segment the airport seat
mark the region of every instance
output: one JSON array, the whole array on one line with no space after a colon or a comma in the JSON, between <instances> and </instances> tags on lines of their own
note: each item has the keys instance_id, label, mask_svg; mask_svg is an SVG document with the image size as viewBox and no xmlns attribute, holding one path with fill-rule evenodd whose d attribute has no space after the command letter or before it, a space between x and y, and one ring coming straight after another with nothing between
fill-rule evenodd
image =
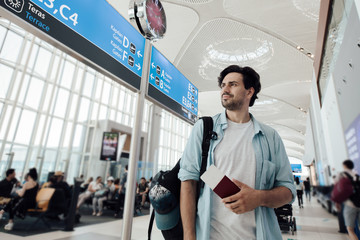
<instances>
[{"instance_id":1,"label":"airport seat","mask_svg":"<svg viewBox=\"0 0 360 240\"><path fill-rule=\"evenodd\" d=\"M55 190L54 188L43 188L37 193L36 200L36 207L32 209L28 209L27 212L28 215L33 217L37 217L37 220L32 224L28 227L28 229L32 228L34 226L40 221L42 221L48 228L52 228L51 227L47 221L45 221L45 217L47 212L48 212L50 200L54 194Z\"/></svg>"}]
</instances>

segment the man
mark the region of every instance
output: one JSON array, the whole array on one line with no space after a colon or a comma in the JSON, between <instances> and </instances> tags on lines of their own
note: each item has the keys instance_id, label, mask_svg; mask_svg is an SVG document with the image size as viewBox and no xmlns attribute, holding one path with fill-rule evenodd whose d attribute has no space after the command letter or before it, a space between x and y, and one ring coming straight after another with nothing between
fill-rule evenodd
<instances>
[{"instance_id":1,"label":"man","mask_svg":"<svg viewBox=\"0 0 360 240\"><path fill-rule=\"evenodd\" d=\"M309 177L307 177L305 181L303 182L306 198L307 199L309 200L307 201L311 201L311 187Z\"/></svg>"},{"instance_id":2,"label":"man","mask_svg":"<svg viewBox=\"0 0 360 240\"><path fill-rule=\"evenodd\" d=\"M65 181L64 180L64 173L61 171L56 171L53 176L55 181L55 182L50 185L50 187L57 189L63 189L65 194L66 199L69 200L70 200L71 196L71 190L69 184Z\"/></svg>"},{"instance_id":3,"label":"man","mask_svg":"<svg viewBox=\"0 0 360 240\"><path fill-rule=\"evenodd\" d=\"M119 189L117 193L117 197L116 197L118 200L117 204L115 208L115 212L114 216L117 217L119 216L119 213L122 208L123 208L124 204L126 188L128 169L128 165L125 166L125 171L122 176L120 183Z\"/></svg>"},{"instance_id":4,"label":"man","mask_svg":"<svg viewBox=\"0 0 360 240\"><path fill-rule=\"evenodd\" d=\"M137 192L136 192L138 197L141 198L141 207L143 207L145 203L149 189L148 183L147 183L145 178L143 176L140 181L140 183L137 188Z\"/></svg>"},{"instance_id":5,"label":"man","mask_svg":"<svg viewBox=\"0 0 360 240\"><path fill-rule=\"evenodd\" d=\"M280 137L276 131L269 127L258 122L249 112L249 107L253 106L254 102L261 87L259 75L250 67L240 67L233 64L222 71L218 79L221 90L221 103L226 110L213 117L214 123L214 130L218 135L217 139L211 142L207 166L214 164L226 175L233 179L234 183L242 190L238 193L223 199L214 194L206 184L202 191L196 208L195 197L201 162L201 145L203 133L203 122L199 121L195 124L182 157L178 178L182 181L180 203L181 215L184 232L184 239L247 239L282 239L276 216L273 209L293 201L296 194L290 164Z\"/></svg>"},{"instance_id":6,"label":"man","mask_svg":"<svg viewBox=\"0 0 360 240\"><path fill-rule=\"evenodd\" d=\"M17 181L15 177L16 175L15 170L11 168L6 171L6 178L3 179L0 183L0 197L6 198L10 198L10 195L13 188Z\"/></svg>"},{"instance_id":7,"label":"man","mask_svg":"<svg viewBox=\"0 0 360 240\"><path fill-rule=\"evenodd\" d=\"M125 172L124 172L120 182L120 185L118 193L121 194L125 194L126 190L127 177L128 171L128 165L126 165L125 168Z\"/></svg>"},{"instance_id":8,"label":"man","mask_svg":"<svg viewBox=\"0 0 360 240\"><path fill-rule=\"evenodd\" d=\"M356 234L354 229L355 227L356 220L360 221L360 208L356 207L353 202L349 199L344 202L343 207L344 205L343 214L344 218L346 227L349 235L350 240L358 240L358 238ZM338 180L342 177L349 177L345 174L347 173L348 174L355 179L355 172L353 171L354 167L354 165L353 161L349 160L344 160L343 165L344 172L340 174L339 179L336 180ZM336 208L341 209L341 208L338 203Z\"/></svg>"}]
</instances>

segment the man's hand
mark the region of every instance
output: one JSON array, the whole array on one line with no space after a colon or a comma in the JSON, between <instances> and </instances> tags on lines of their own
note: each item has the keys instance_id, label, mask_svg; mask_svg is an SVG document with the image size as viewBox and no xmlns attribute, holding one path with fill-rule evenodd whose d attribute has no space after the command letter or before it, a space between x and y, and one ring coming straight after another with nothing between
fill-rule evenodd
<instances>
[{"instance_id":1,"label":"man's hand","mask_svg":"<svg viewBox=\"0 0 360 240\"><path fill-rule=\"evenodd\" d=\"M231 180L241 189L241 191L233 195L223 199L222 201L228 209L237 214L240 214L248 212L253 210L259 206L261 205L261 198L260 191L256 190L241 182L234 179Z\"/></svg>"}]
</instances>

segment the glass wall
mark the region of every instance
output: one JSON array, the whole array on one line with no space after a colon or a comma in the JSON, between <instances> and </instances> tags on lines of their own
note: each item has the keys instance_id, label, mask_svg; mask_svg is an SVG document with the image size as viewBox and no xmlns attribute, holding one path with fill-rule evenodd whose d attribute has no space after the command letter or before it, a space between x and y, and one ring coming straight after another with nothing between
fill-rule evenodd
<instances>
[{"instance_id":1,"label":"glass wall","mask_svg":"<svg viewBox=\"0 0 360 240\"><path fill-rule=\"evenodd\" d=\"M186 144L188 138L191 132L192 126L184 121L181 120L168 112L164 110L162 112L160 134L159 146L158 157L158 170L167 170L173 167L181 156Z\"/></svg>"},{"instance_id":2,"label":"glass wall","mask_svg":"<svg viewBox=\"0 0 360 240\"><path fill-rule=\"evenodd\" d=\"M134 123L136 98L135 94L123 86L63 52L29 33L3 18L0 18L0 70L1 76L0 99L0 174L4 174L13 154L12 165L20 178L30 167L36 167L41 174L41 181L46 180L48 172L58 170L67 171L69 180L80 173L81 162L86 163L83 158L91 154L83 148L86 144L85 139L90 130L96 126L97 121L107 119L115 121L125 126L132 127ZM147 132L148 124L149 101L146 104L143 125L143 131Z\"/></svg>"},{"instance_id":3,"label":"glass wall","mask_svg":"<svg viewBox=\"0 0 360 240\"><path fill-rule=\"evenodd\" d=\"M40 182L46 181L49 172L61 170L67 172L67 179L70 180L82 173L86 174L89 162L89 156L93 156L93 143L94 139L92 135L99 121L108 119L129 127L133 127L135 114L136 97L133 92L104 75L87 66L78 60L45 42L5 19L0 17L0 71L1 75L0 100L0 175L4 177L4 173L10 165L16 169L17 177L21 180L29 168L36 167L40 175ZM173 167L181 155L191 131L192 126L167 111L162 110L158 156L157 169L168 169ZM148 132L150 108L151 103L146 100L142 130Z\"/></svg>"}]
</instances>

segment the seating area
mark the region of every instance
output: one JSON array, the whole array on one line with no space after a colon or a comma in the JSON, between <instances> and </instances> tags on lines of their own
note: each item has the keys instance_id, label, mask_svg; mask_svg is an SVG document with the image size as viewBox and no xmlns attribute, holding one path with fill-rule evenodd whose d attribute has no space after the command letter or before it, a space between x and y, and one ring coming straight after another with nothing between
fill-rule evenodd
<instances>
[{"instance_id":1,"label":"seating area","mask_svg":"<svg viewBox=\"0 0 360 240\"><path fill-rule=\"evenodd\" d=\"M68 203L66 200L64 191L61 189L47 188L43 188L38 191L36 198L36 207L27 211L25 218L20 218L16 216L16 222L13 231L6 232L20 236L29 236L35 234L44 233L59 230L64 230L67 219ZM114 199L108 200L104 202L104 214L100 217L96 217L92 216L92 200L90 199L80 208L81 216L80 221L75 223L75 227L84 226L117 220L117 218L114 218L114 213L118 200ZM140 208L140 203L136 200L134 212L134 216L141 216L149 214L149 208ZM0 224L2 227L7 217L2 218L4 219L0 219ZM1 226L0 232L5 232ZM117 216L121 218L121 215ZM0 209L4 206L0 207Z\"/></svg>"},{"instance_id":2,"label":"seating area","mask_svg":"<svg viewBox=\"0 0 360 240\"><path fill-rule=\"evenodd\" d=\"M331 201L331 194L333 187L334 186L313 186L314 195L315 193L317 196L317 200L322 206L324 208L330 213L334 214L335 216L337 213L337 211L335 207L335 203Z\"/></svg>"}]
</instances>

